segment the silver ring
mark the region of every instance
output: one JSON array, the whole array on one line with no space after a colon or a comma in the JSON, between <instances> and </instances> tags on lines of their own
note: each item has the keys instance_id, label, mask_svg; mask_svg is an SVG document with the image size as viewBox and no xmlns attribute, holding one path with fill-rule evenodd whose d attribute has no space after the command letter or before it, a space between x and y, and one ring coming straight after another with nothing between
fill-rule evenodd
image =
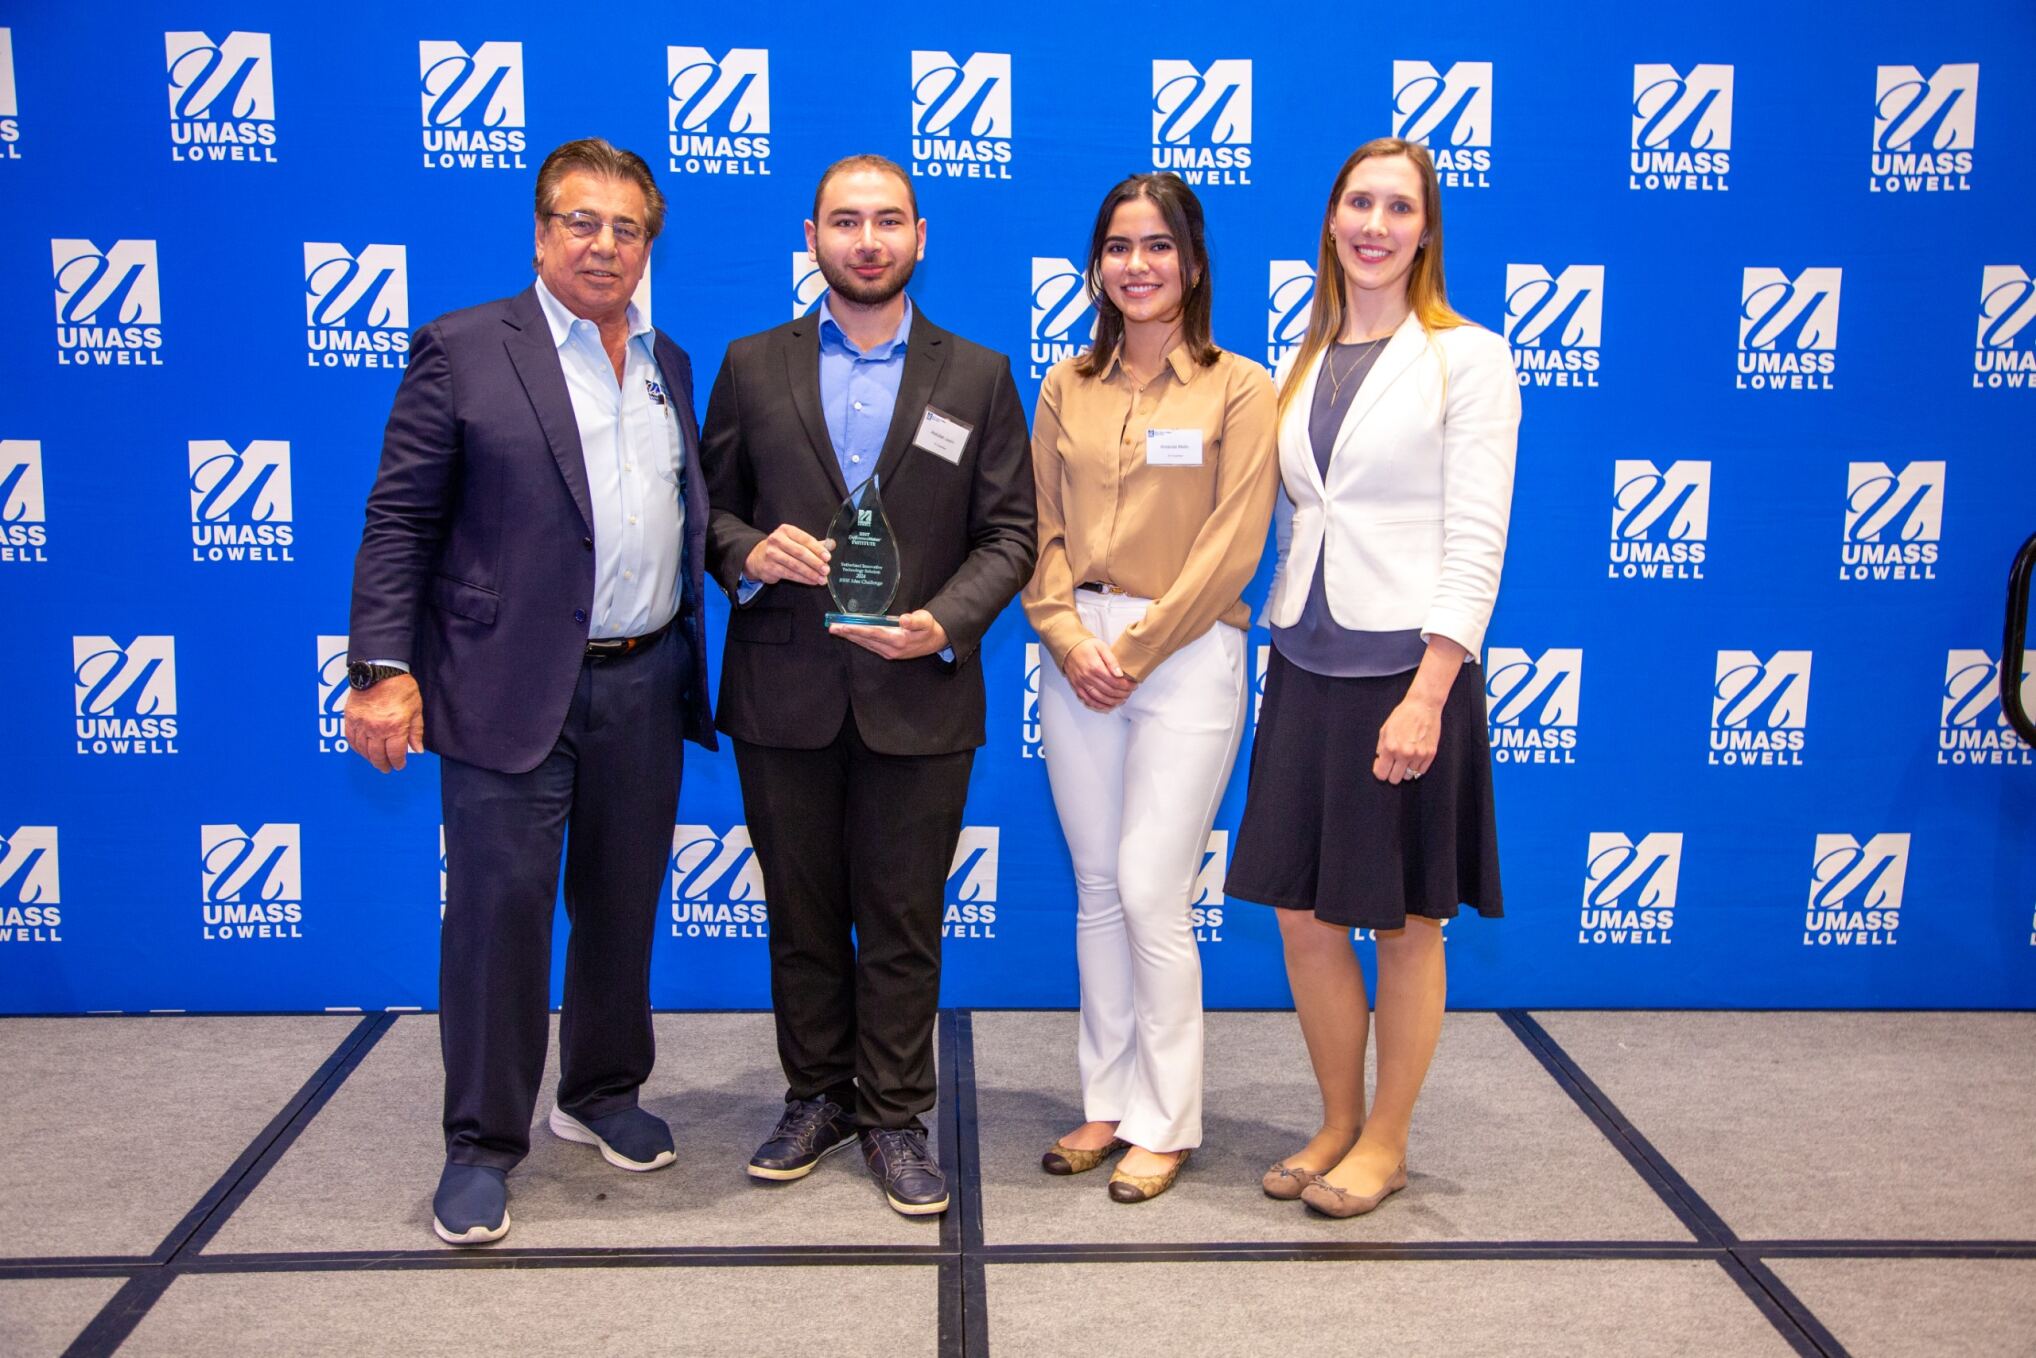
<instances>
[{"instance_id":1,"label":"silver ring","mask_svg":"<svg viewBox=\"0 0 2036 1358\"><path fill-rule=\"evenodd\" d=\"M1411 779L1418 779L1421 775L1420 771L1408 770L1407 777Z\"/></svg>"}]
</instances>

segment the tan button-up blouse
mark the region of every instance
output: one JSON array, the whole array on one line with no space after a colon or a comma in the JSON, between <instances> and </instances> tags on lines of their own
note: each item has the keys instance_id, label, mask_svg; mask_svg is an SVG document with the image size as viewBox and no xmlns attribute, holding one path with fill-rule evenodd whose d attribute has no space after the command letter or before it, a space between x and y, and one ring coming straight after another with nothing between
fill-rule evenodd
<instances>
[{"instance_id":1,"label":"tan button-up blouse","mask_svg":"<svg viewBox=\"0 0 2036 1358\"><path fill-rule=\"evenodd\" d=\"M1241 597L1261 558L1278 485L1274 389L1263 367L1226 351L1209 367L1197 367L1184 344L1170 351L1165 368L1142 388L1136 388L1117 358L1099 378L1082 378L1068 359L1051 368L1040 389L1031 438L1038 507L1038 561L1022 599L1028 618L1060 666L1073 648L1091 635L1077 613L1072 592L1083 582L1102 581L1155 602L1112 646L1126 673L1141 680L1169 656L1220 622L1245 629L1251 613ZM1201 430L1200 466L1148 464L1147 430Z\"/></svg>"}]
</instances>

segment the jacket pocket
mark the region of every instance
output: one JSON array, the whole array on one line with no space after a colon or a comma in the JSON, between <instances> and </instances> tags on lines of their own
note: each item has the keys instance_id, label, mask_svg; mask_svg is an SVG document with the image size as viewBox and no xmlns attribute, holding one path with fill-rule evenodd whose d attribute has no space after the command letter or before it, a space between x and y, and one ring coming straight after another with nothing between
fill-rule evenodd
<instances>
[{"instance_id":1,"label":"jacket pocket","mask_svg":"<svg viewBox=\"0 0 2036 1358\"><path fill-rule=\"evenodd\" d=\"M731 612L728 635L731 640L751 643L782 644L791 642L793 625L792 610L788 608L737 608Z\"/></svg>"},{"instance_id":2,"label":"jacket pocket","mask_svg":"<svg viewBox=\"0 0 2036 1358\"><path fill-rule=\"evenodd\" d=\"M433 579L433 603L442 611L462 617L484 625L493 625L496 621L500 599L496 592L448 576L438 575Z\"/></svg>"}]
</instances>

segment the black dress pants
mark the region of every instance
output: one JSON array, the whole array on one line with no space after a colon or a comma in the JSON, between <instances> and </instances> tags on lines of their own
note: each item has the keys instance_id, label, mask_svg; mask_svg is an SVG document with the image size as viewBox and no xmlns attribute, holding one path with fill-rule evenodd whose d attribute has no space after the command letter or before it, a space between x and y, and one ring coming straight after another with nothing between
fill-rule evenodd
<instances>
[{"instance_id":1,"label":"black dress pants","mask_svg":"<svg viewBox=\"0 0 2036 1358\"><path fill-rule=\"evenodd\" d=\"M441 760L448 898L442 930L440 1026L446 1076L444 1118L448 1160L509 1170L525 1156L548 1044L552 928L564 847L565 906L570 924L560 1025L559 1107L583 1120L632 1107L655 1059L649 1000L651 943L667 882L682 761L682 702L690 648L682 626L674 625L649 646L623 657L585 661L563 728L551 753L531 772L512 774Z\"/></svg>"},{"instance_id":2,"label":"black dress pants","mask_svg":"<svg viewBox=\"0 0 2036 1358\"><path fill-rule=\"evenodd\" d=\"M892 756L867 749L850 714L832 744L814 751L733 743L751 839L764 876L778 1048L790 1098L834 1097L865 1127L914 1127L935 1101L934 1025L938 1004L945 885L962 824L974 751L928 756Z\"/></svg>"}]
</instances>

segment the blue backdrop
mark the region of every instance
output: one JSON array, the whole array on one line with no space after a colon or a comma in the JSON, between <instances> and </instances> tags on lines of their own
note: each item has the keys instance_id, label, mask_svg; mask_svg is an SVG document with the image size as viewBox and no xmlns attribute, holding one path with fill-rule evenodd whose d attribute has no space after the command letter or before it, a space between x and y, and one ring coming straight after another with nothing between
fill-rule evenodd
<instances>
[{"instance_id":1,"label":"blue backdrop","mask_svg":"<svg viewBox=\"0 0 2036 1358\"><path fill-rule=\"evenodd\" d=\"M1083 26L1083 11L861 14L780 1L743 20L657 5L594 24L572 7L463 3L318 9L199 0L168 11L135 4L0 7L0 544L6 663L0 670L0 1010L430 1008L441 892L435 761L381 778L338 739L349 573L382 426L415 324L528 284L534 170L558 141L598 133L647 155L673 205L650 272L655 319L694 354L700 405L729 339L777 323L814 298L799 231L819 168L845 152L878 150L912 167L930 238L913 294L939 323L1009 353L1023 392L1089 334L1076 274L1095 202L1125 172L1172 166L1201 184L1213 241L1218 341L1269 362L1300 334L1327 179L1355 143L1390 130L1427 140L1444 166L1449 285L1458 309L1511 337L1526 391L1511 551L1487 657L1508 918L1451 923L1452 999L1463 1005L2026 1006L2036 1002L2036 773L1998 704L1999 610L2010 551L2036 523L2027 429L2036 405L2036 13L2023 6L1941 8L1923 28L1891 0L1850 6L1568 7L1561 23L1491 0L1349 25L1340 7L1291 5L1278 29L1236 6L1184 0L1147 24ZM1075 1000L1070 875L1040 760L1034 639L1013 608L984 647L991 716L949 895L946 1003L1062 1006ZM690 751L654 989L669 1007L766 1004L766 926L730 760ZM1196 890L1211 1005L1288 1002L1269 912L1223 898L1222 877L1245 783L1241 758Z\"/></svg>"}]
</instances>

